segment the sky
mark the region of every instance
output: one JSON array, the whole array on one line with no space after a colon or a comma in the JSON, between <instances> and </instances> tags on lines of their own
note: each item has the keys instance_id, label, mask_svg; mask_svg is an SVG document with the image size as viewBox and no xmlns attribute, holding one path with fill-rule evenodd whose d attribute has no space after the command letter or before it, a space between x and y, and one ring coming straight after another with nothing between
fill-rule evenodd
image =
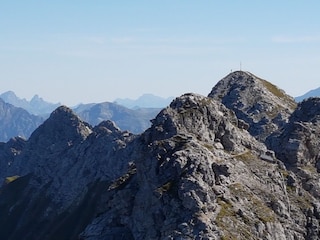
<instances>
[{"instance_id":1,"label":"sky","mask_svg":"<svg viewBox=\"0 0 320 240\"><path fill-rule=\"evenodd\" d=\"M299 96L312 89L320 87L320 8L320 0L285 0L279 1L241 0L227 1L203 0L199 1L183 0L134 0L111 1L105 0L36 0L2 0L0 6L0 93L12 90L18 96L29 100L36 94L50 102L58 102L71 106L81 103L112 101L117 98L137 98L146 92L163 97L179 96L184 93L191 92L207 95L216 83L232 71L241 69L252 73L275 84L292 96Z\"/></svg>"}]
</instances>

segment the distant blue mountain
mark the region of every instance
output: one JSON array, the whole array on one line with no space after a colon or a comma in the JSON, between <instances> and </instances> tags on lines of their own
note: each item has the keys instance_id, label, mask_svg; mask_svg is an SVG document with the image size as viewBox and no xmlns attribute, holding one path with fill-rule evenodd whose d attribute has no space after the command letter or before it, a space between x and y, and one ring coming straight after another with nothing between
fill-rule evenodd
<instances>
[{"instance_id":1,"label":"distant blue mountain","mask_svg":"<svg viewBox=\"0 0 320 240\"><path fill-rule=\"evenodd\" d=\"M19 107L14 106L11 104L4 101L0 97L0 142L7 142L10 138L14 137L19 136L23 138L28 138L31 134L44 120L42 117L33 115L24 109Z\"/></svg>"},{"instance_id":2,"label":"distant blue mountain","mask_svg":"<svg viewBox=\"0 0 320 240\"><path fill-rule=\"evenodd\" d=\"M128 108L134 109L141 108L163 108L169 105L170 103L173 99L173 97L165 98L160 97L152 94L145 94L136 99L131 99L127 98L123 99L119 98L114 101L116 103L120 105L124 106Z\"/></svg>"},{"instance_id":3,"label":"distant blue mountain","mask_svg":"<svg viewBox=\"0 0 320 240\"><path fill-rule=\"evenodd\" d=\"M4 102L9 103L17 107L20 107L26 110L31 114L44 116L48 115L55 109L62 104L59 103L55 104L48 102L44 101L42 98L37 95L36 95L29 101L24 98L22 99L16 96L16 94L12 91L8 91L1 94L0 93L0 97Z\"/></svg>"},{"instance_id":4,"label":"distant blue mountain","mask_svg":"<svg viewBox=\"0 0 320 240\"><path fill-rule=\"evenodd\" d=\"M319 88L312 90L311 90L303 95L301 96L296 97L295 100L296 102L300 102L307 98L312 97L320 97L320 86Z\"/></svg>"},{"instance_id":5,"label":"distant blue mountain","mask_svg":"<svg viewBox=\"0 0 320 240\"><path fill-rule=\"evenodd\" d=\"M156 117L156 115L160 112L161 108L146 108L130 109L124 106L114 103L106 102L102 102L104 103L81 104L74 108L73 110L77 113L80 118L94 126L98 125L100 123L105 120L110 120L114 122L121 130L127 130L133 133L137 134L141 133L151 126L150 120Z\"/></svg>"}]
</instances>

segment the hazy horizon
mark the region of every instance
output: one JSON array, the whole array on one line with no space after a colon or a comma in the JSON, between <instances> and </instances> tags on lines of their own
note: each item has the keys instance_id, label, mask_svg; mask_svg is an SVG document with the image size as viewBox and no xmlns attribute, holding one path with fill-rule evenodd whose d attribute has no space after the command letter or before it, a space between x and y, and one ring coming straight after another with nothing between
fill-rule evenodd
<instances>
[{"instance_id":1,"label":"hazy horizon","mask_svg":"<svg viewBox=\"0 0 320 240\"><path fill-rule=\"evenodd\" d=\"M275 1L259 2L251 0L243 2L191 1L163 1L159 2L141 1L132 1L110 2L100 0L88 1L62 1L46 2L31 0L29 1L0 2L0 76L1 82L0 93L13 90L18 97L30 100L36 94L50 102L59 102L71 106L81 103L112 101L118 98L128 98L135 99L147 92L162 97L179 96L184 93L191 92L207 95L215 84L232 70L239 70L241 61L241 68L273 83L294 97L299 96L310 90L320 87L318 73L320 61L320 17L318 12L320 1Z\"/></svg>"}]
</instances>

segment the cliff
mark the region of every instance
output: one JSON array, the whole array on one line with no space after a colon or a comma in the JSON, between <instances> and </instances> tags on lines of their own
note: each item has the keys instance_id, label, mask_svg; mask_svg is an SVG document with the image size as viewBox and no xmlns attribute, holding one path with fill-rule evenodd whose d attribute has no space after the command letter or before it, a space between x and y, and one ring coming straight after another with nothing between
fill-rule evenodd
<instances>
[{"instance_id":1,"label":"cliff","mask_svg":"<svg viewBox=\"0 0 320 240\"><path fill-rule=\"evenodd\" d=\"M51 115L31 136L27 141L18 139L2 144L0 149L1 177L3 185L0 191L0 236L4 239L84 239L88 240L109 239L299 239L319 239L319 222L320 218L319 137L320 102L317 98L306 100L296 107L283 91L277 92L270 83L245 72L235 72L220 81L208 97L190 93L175 99L152 120L152 126L140 135L120 131L113 122L107 121L93 127L79 119L70 109L63 107L56 109ZM244 82L230 81L240 77Z\"/></svg>"}]
</instances>

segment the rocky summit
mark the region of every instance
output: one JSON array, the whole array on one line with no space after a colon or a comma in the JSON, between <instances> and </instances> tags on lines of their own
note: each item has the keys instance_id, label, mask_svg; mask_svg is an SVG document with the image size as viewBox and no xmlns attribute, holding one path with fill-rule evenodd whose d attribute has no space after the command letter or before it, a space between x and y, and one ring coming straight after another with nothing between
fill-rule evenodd
<instances>
[{"instance_id":1,"label":"rocky summit","mask_svg":"<svg viewBox=\"0 0 320 240\"><path fill-rule=\"evenodd\" d=\"M230 74L216 84L208 96L213 98L221 102L234 111L238 118L244 120L248 127L248 130L251 134L259 139L264 140L273 132L282 127L287 122L289 117L296 107L294 99L276 86L269 82L256 76L249 72L241 71L237 71Z\"/></svg>"},{"instance_id":2,"label":"rocky summit","mask_svg":"<svg viewBox=\"0 0 320 240\"><path fill-rule=\"evenodd\" d=\"M272 84L249 73L240 71L232 73L217 83L208 97L190 93L176 98L153 119L151 127L139 135L120 130L112 121L105 121L94 127L83 121L71 110L63 106L56 109L46 121L27 140L16 138L0 145L0 180L3 184L0 190L0 239L49 239L80 239L84 240L125 239L257 239L283 240L320 239L320 177L319 136L320 102L319 98L308 99L296 105L289 96Z\"/></svg>"}]
</instances>

